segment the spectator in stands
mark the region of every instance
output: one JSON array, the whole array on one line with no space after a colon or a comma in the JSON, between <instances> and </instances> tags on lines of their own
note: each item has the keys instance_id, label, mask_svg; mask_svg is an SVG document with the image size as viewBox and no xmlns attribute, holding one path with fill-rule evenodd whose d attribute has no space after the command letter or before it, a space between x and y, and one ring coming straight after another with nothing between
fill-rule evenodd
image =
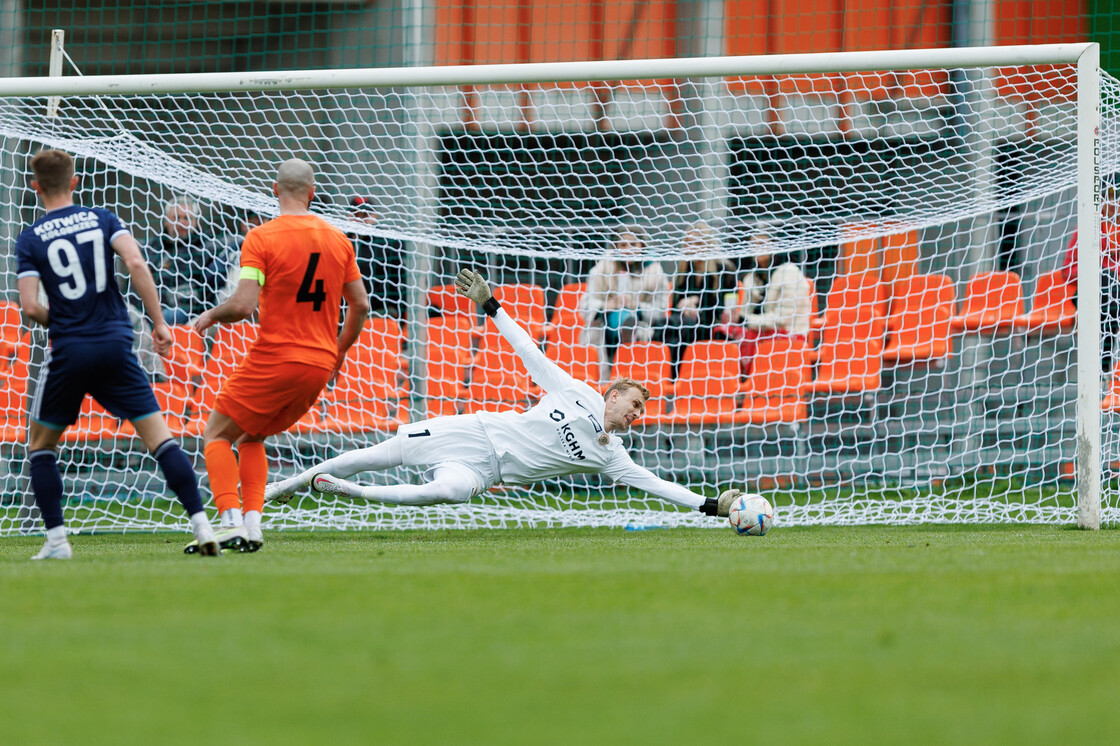
<instances>
[{"instance_id":1,"label":"spectator in stands","mask_svg":"<svg viewBox=\"0 0 1120 746\"><path fill-rule=\"evenodd\" d=\"M207 308L215 304L218 294L226 285L229 273L229 257L226 248L217 241L204 237L200 229L200 212L198 203L190 197L180 195L164 205L161 233L148 241L144 248L165 308L165 317L169 324L182 324L195 317Z\"/></svg>"},{"instance_id":2,"label":"spectator in stands","mask_svg":"<svg viewBox=\"0 0 1120 746\"><path fill-rule=\"evenodd\" d=\"M807 339L810 328L811 304L811 284L801 269L800 252L776 252L768 234L760 232L752 236L752 244L761 251L755 257L756 268L752 277L748 276L740 287L740 305L730 315L729 324L720 328L728 338L740 340L740 356L743 375L752 373L758 342L763 339L784 336ZM761 304L756 306L753 282L761 282L763 288Z\"/></svg>"},{"instance_id":3,"label":"spectator in stands","mask_svg":"<svg viewBox=\"0 0 1120 746\"><path fill-rule=\"evenodd\" d=\"M354 245L358 266L370 298L371 313L399 319L404 317L407 301L403 265L404 253L401 241L380 236L354 233L348 235ZM373 205L369 197L355 196L350 199L351 216L356 220L369 225L377 225L380 216L372 209Z\"/></svg>"},{"instance_id":4,"label":"spectator in stands","mask_svg":"<svg viewBox=\"0 0 1120 746\"><path fill-rule=\"evenodd\" d=\"M612 251L595 265L589 273L585 292L580 302L580 310L586 324L581 339L582 343L596 345L599 350L601 382L609 380L611 363L618 345L636 341L651 341L654 327L663 323L668 310L670 283L659 262L650 261L644 256L646 244L644 231L637 227L625 227L618 232Z\"/></svg>"},{"instance_id":5,"label":"spectator in stands","mask_svg":"<svg viewBox=\"0 0 1120 746\"><path fill-rule=\"evenodd\" d=\"M768 265L771 256L775 251L770 225L762 225L754 230L749 241L750 254L741 258L740 265L744 273L738 285L736 297L726 304L726 312L723 319L724 323L733 322L741 325L743 316L759 312L764 298L769 269L760 267L757 257L763 256L763 262Z\"/></svg>"},{"instance_id":6,"label":"spectator in stands","mask_svg":"<svg viewBox=\"0 0 1120 746\"><path fill-rule=\"evenodd\" d=\"M1101 210L1100 240L1101 256L1100 294L1101 315L1100 340L1102 354L1102 372L1111 373L1114 364L1117 344L1117 336L1120 332L1120 185L1118 181L1119 177L1114 175L1103 183ZM1075 306L1077 301L1076 290L1078 271L1077 249L1078 245L1076 229L1067 248L1062 268L1062 274L1070 288Z\"/></svg>"},{"instance_id":7,"label":"spectator in stands","mask_svg":"<svg viewBox=\"0 0 1120 746\"><path fill-rule=\"evenodd\" d=\"M724 312L725 296L735 290L735 273L731 263L713 255L718 253L719 247L715 232L706 222L700 221L693 225L685 234L682 244L682 253L688 258L679 262L670 299L670 310L662 325L656 331L656 337L666 343L669 350L672 376L676 380L684 352L688 345L711 339Z\"/></svg>"}]
</instances>

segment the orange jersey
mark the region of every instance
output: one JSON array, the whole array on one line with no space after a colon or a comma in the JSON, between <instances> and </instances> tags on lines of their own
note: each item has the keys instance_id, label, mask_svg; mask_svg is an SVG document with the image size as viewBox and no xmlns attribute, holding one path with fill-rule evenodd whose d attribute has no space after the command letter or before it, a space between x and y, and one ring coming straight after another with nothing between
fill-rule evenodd
<instances>
[{"instance_id":1,"label":"orange jersey","mask_svg":"<svg viewBox=\"0 0 1120 746\"><path fill-rule=\"evenodd\" d=\"M257 363L294 362L333 370L337 360L337 336L344 283L360 279L353 246L345 234L315 215L282 215L249 231L241 249L241 277L255 279L261 283L259 334L250 354Z\"/></svg>"}]
</instances>

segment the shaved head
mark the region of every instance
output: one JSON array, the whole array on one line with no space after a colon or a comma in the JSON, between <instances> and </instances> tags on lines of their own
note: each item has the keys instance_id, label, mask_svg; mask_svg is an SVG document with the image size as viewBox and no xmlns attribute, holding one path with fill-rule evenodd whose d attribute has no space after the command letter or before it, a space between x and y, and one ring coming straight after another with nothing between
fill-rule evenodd
<instances>
[{"instance_id":1,"label":"shaved head","mask_svg":"<svg viewBox=\"0 0 1120 746\"><path fill-rule=\"evenodd\" d=\"M277 172L277 188L278 192L297 197L306 197L307 191L314 187L314 170L310 163L298 158L293 158L282 163Z\"/></svg>"}]
</instances>

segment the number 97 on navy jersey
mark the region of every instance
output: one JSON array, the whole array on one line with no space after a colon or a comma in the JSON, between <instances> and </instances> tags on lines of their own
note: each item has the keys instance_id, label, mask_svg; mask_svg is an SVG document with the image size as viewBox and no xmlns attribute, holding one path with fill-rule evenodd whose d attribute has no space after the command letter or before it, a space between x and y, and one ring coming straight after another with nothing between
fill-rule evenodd
<instances>
[{"instance_id":1,"label":"number 97 on navy jersey","mask_svg":"<svg viewBox=\"0 0 1120 746\"><path fill-rule=\"evenodd\" d=\"M54 344L72 337L87 339L132 339L132 328L115 278L113 240L127 231L116 216L107 210L74 205L50 211L21 233L16 244L18 278L38 277L47 295L50 312L49 334Z\"/></svg>"}]
</instances>

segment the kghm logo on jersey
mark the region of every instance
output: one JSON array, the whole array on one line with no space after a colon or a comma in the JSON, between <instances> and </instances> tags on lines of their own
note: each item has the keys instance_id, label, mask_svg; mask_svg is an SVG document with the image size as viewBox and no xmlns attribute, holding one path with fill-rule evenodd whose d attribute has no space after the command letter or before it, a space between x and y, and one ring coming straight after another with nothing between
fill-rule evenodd
<instances>
[{"instance_id":1,"label":"kghm logo on jersey","mask_svg":"<svg viewBox=\"0 0 1120 746\"><path fill-rule=\"evenodd\" d=\"M566 423L557 429L558 436L572 459L577 460L585 460L585 456L583 451L574 432L572 431L570 423Z\"/></svg>"}]
</instances>

